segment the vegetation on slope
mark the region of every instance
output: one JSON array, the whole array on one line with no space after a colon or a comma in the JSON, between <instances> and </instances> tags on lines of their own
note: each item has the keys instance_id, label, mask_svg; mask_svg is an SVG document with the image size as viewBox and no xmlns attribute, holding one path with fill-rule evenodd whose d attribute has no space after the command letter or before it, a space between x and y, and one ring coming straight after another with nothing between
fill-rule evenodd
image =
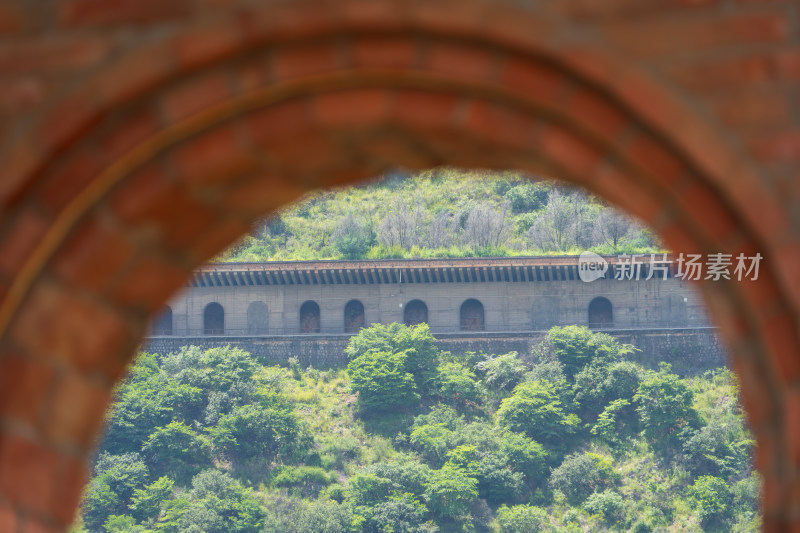
<instances>
[{"instance_id":1,"label":"vegetation on slope","mask_svg":"<svg viewBox=\"0 0 800 533\"><path fill-rule=\"evenodd\" d=\"M758 480L751 465L752 440L744 425L733 376L723 369L682 380L666 365L649 370L626 359L635 348L577 326L556 328L529 354L453 354L438 351L425 324L413 328L392 324L364 329L348 344L348 368L323 371L312 368L264 366L246 352L231 348L200 349L192 346L170 355L141 354L125 383L119 387L75 531L142 532L377 532L694 531L758 531Z\"/></svg>"},{"instance_id":2,"label":"vegetation on slope","mask_svg":"<svg viewBox=\"0 0 800 533\"><path fill-rule=\"evenodd\" d=\"M436 169L408 177L392 175L367 185L314 194L255 228L252 233L220 257L219 261L237 261L459 257L556 254L575 254L587 249L603 254L648 253L661 250L649 231L587 193L544 181L533 181L519 174Z\"/></svg>"}]
</instances>

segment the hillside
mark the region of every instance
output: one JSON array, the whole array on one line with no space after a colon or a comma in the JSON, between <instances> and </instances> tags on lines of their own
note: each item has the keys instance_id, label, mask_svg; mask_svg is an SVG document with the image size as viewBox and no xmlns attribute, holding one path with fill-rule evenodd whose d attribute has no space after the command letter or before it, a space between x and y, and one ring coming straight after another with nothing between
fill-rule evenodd
<instances>
[{"instance_id":1,"label":"hillside","mask_svg":"<svg viewBox=\"0 0 800 533\"><path fill-rule=\"evenodd\" d=\"M760 529L758 498L760 481L751 464L753 441L744 424L734 376L724 368L682 380L666 366L650 371L628 360L635 348L577 326L556 328L529 354L451 354L437 350L426 325L409 328L395 324L368 328L352 338L346 352L350 361L347 369L322 371L312 368L265 366L240 349L187 347L174 354L141 354L125 383L119 386L84 501L76 532L331 533L477 532L508 533L609 531L754 532Z\"/></svg>"},{"instance_id":2,"label":"hillside","mask_svg":"<svg viewBox=\"0 0 800 533\"><path fill-rule=\"evenodd\" d=\"M586 192L545 181L532 181L519 174L464 171L442 168L410 176L390 175L370 184L314 194L255 228L252 233L222 255L217 261L242 261L456 257L531 255L578 253L587 249L603 254L652 252L661 250L650 232Z\"/></svg>"}]
</instances>

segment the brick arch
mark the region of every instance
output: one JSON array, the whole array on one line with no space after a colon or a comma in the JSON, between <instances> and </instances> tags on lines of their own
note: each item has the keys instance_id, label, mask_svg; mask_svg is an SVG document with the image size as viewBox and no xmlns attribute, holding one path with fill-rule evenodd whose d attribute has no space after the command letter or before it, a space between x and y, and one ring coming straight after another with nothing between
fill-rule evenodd
<instances>
[{"instance_id":1,"label":"brick arch","mask_svg":"<svg viewBox=\"0 0 800 533\"><path fill-rule=\"evenodd\" d=\"M300 2L229 18L140 48L83 83L28 130L4 162L7 179L0 186L0 238L15 254L1 265L6 282L0 307L0 376L19 376L1 384L0 499L5 518L61 526L70 522L85 475L83 464L99 428L112 384L120 378L148 319L196 267L248 229L250 222L313 189L358 181L394 166L422 168L443 164L543 173L587 187L649 223L675 251L765 254L760 281L748 284L719 283L700 286L733 352L733 363L742 380L744 400L759 442L759 466L765 476L765 524L776 526L789 522L800 446L793 433L799 408L792 386L800 374L800 350L795 329L798 303L786 289L794 272L782 252L781 205L713 126L607 50L555 46L530 30L547 23L533 14L471 0L454 9L387 3L370 10L361 2Z\"/></svg>"}]
</instances>

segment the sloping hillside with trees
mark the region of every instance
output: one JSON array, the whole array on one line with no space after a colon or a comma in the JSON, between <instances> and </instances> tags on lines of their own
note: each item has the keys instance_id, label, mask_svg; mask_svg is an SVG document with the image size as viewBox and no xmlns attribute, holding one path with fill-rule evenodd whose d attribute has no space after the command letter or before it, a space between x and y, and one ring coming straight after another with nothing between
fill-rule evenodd
<instances>
[{"instance_id":1,"label":"sloping hillside with trees","mask_svg":"<svg viewBox=\"0 0 800 533\"><path fill-rule=\"evenodd\" d=\"M751 464L753 441L745 426L733 375L725 369L681 379L666 364L649 370L629 360L636 348L579 326L556 328L529 354L452 354L438 350L425 323L413 328L392 324L371 326L353 337L346 351L349 363L346 369L300 368L295 360L286 367L266 366L240 349L188 347L171 354L141 354L126 381L118 387L75 531L79 532L318 533L486 532L505 533L611 531L751 532L759 531L759 480Z\"/></svg>"},{"instance_id":2,"label":"sloping hillside with trees","mask_svg":"<svg viewBox=\"0 0 800 533\"><path fill-rule=\"evenodd\" d=\"M262 224L217 260L224 261L305 260L316 259L361 259L573 254L588 249L601 254L642 253L661 250L651 233L631 219L585 192L544 181L534 181L518 174L452 170L444 168L427 171L414 176L389 175L371 184L314 194Z\"/></svg>"}]
</instances>

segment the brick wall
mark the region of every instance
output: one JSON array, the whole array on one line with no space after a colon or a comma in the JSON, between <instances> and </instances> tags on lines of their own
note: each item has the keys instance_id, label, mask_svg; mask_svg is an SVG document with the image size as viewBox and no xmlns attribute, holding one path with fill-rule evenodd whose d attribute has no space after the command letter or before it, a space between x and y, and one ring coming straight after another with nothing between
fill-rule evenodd
<instances>
[{"instance_id":1,"label":"brick wall","mask_svg":"<svg viewBox=\"0 0 800 533\"><path fill-rule=\"evenodd\" d=\"M0 4L0 465L0 529L11 531L64 531L79 500L87 460L110 393L140 341L148 319L197 267L249 229L250 223L314 188L353 183L398 165L414 169L440 165L526 170L583 185L645 221L676 251L762 254L765 260L758 282L698 284L742 382L743 400L758 441L757 461L765 480L765 530L786 532L800 523L800 319L800 122L797 85L800 80L800 7L794 0L563 0L558 2L495 0L192 0L6 0Z\"/></svg>"}]
</instances>

